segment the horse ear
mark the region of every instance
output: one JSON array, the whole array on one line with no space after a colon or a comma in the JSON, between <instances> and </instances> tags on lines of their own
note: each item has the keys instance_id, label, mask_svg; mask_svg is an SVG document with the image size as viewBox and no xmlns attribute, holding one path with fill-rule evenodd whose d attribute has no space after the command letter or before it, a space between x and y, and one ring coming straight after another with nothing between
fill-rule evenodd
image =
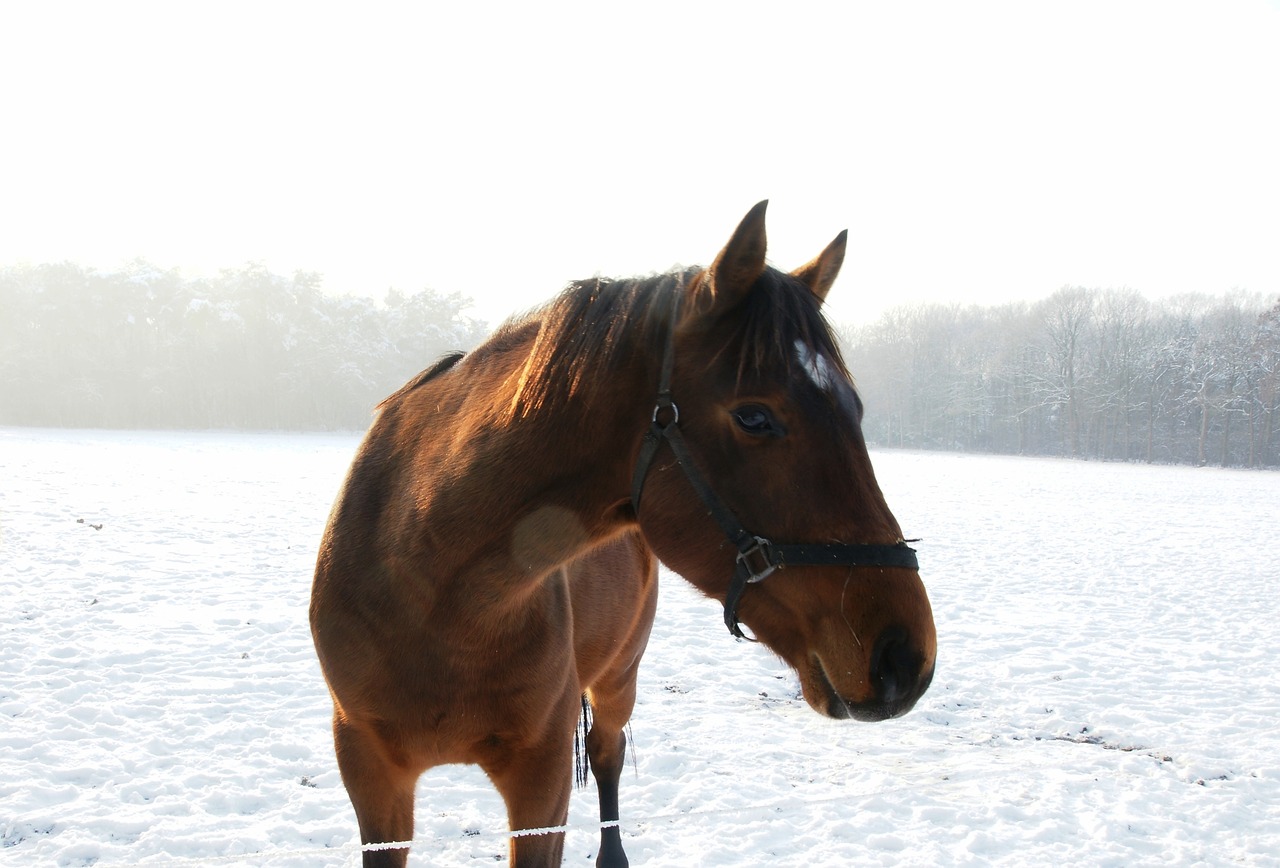
<instances>
[{"instance_id":1,"label":"horse ear","mask_svg":"<svg viewBox=\"0 0 1280 868\"><path fill-rule=\"evenodd\" d=\"M805 265L793 271L791 275L805 284L820 301L824 301L839 272L845 256L847 241L847 230L840 233L820 255Z\"/></svg>"},{"instance_id":2,"label":"horse ear","mask_svg":"<svg viewBox=\"0 0 1280 868\"><path fill-rule=\"evenodd\" d=\"M714 317L732 309L743 300L765 269L766 241L765 216L768 200L763 200L753 207L743 219L728 242L694 288L697 296L684 325L688 325L691 317Z\"/></svg>"}]
</instances>

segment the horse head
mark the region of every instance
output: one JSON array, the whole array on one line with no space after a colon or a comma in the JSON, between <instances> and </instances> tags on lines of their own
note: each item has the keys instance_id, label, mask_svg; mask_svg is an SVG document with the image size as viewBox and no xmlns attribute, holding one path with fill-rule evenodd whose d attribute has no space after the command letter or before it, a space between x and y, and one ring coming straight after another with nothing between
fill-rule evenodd
<instances>
[{"instance_id":1,"label":"horse head","mask_svg":"<svg viewBox=\"0 0 1280 868\"><path fill-rule=\"evenodd\" d=\"M931 608L911 550L876 481L861 428L863 406L821 308L843 262L847 234L841 233L817 258L787 274L766 264L765 202L751 210L711 266L685 280L674 303L653 427L640 447L632 502L643 534L661 560L709 596L724 602L729 629L739 635L738 621L797 671L806 702L819 713L841 719L880 720L906 714L928 687L936 664L936 634Z\"/></svg>"}]
</instances>

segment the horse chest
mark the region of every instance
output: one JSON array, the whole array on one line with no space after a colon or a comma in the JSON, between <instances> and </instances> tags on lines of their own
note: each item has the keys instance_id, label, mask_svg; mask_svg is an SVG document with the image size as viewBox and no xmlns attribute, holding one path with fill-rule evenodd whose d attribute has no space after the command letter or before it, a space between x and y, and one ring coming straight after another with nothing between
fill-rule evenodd
<instances>
[{"instance_id":1,"label":"horse chest","mask_svg":"<svg viewBox=\"0 0 1280 868\"><path fill-rule=\"evenodd\" d=\"M383 708L384 715L390 711L406 751L425 765L454 762L481 763L543 738L565 707L576 706L579 689L572 665L571 649L548 648L530 656L517 647L511 654L491 654L482 659L444 661L426 658L393 674L399 698L395 709Z\"/></svg>"}]
</instances>

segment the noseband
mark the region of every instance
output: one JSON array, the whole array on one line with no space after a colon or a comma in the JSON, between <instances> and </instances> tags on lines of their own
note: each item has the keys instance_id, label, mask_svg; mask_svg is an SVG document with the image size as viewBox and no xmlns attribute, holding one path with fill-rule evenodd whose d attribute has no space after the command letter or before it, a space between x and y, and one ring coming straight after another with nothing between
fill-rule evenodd
<instances>
[{"instance_id":1,"label":"noseband","mask_svg":"<svg viewBox=\"0 0 1280 868\"><path fill-rule=\"evenodd\" d=\"M678 464L709 512L738 551L734 572L724 602L724 622L733 636L745 639L736 614L738 604L747 586L762 581L776 571L789 566L865 566L919 568L915 551L902 540L892 545L844 543L826 544L777 544L747 531L719 498L698 469L679 427L679 409L671 395L670 384L674 361L674 343L680 302L678 298L673 303L672 321L666 340L657 399L649 430L645 433L633 476L631 502L637 517L644 483L655 455L664 441L669 444Z\"/></svg>"}]
</instances>

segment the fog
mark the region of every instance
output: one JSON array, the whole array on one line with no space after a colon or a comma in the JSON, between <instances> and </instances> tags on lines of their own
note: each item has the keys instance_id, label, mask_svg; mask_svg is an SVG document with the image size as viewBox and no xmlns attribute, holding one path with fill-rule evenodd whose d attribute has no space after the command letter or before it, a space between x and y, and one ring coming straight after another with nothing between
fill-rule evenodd
<instances>
[{"instance_id":1,"label":"fog","mask_svg":"<svg viewBox=\"0 0 1280 868\"><path fill-rule=\"evenodd\" d=\"M875 443L1116 459L1268 466L1276 463L1274 318L1257 318L1280 298L1280 123L1280 3L1275 0L1083 0L1064 5L998 0L947 2L648 3L644 9L595 5L374 4L355 10L287 0L206 7L138 0L109 4L71 1L0 8L0 108L14 133L0 142L0 424L136 427L363 429L379 399L445 351L473 346L494 324L593 274L624 277L709 262L753 203L769 198L769 257L781 269L798 267L846 228L850 250L828 304L868 403L867 434Z\"/></svg>"},{"instance_id":2,"label":"fog","mask_svg":"<svg viewBox=\"0 0 1280 868\"><path fill-rule=\"evenodd\" d=\"M473 347L486 327L466 314L464 298L425 290L411 295L390 291L382 300L325 294L316 275L303 273L286 278L256 266L224 271L217 279L190 280L139 262L119 272L101 272L70 264L0 268L0 424L124 428L363 430L378 401L444 352Z\"/></svg>"},{"instance_id":3,"label":"fog","mask_svg":"<svg viewBox=\"0 0 1280 868\"><path fill-rule=\"evenodd\" d=\"M189 4L72 2L4 4L0 23L0 113L11 131L0 144L0 265L70 261L113 270L138 257L195 278L256 261L278 274L318 271L330 292L383 298L388 288L464 293L489 323L593 274L625 277L709 262L748 208L768 197L771 260L788 270L810 259L842 229L849 229L849 255L830 303L836 320L866 325L900 302L1031 303L1065 286L1132 288L1152 299L1185 292L1279 292L1280 154L1280 4L1272 0L1158 0L837 2L585 4L376 3L354 8L301 2Z\"/></svg>"},{"instance_id":4,"label":"fog","mask_svg":"<svg viewBox=\"0 0 1280 868\"><path fill-rule=\"evenodd\" d=\"M1247 294L1189 295L1151 301L1135 292L1067 287L1038 302L998 306L918 305L890 310L874 325L846 331L847 354L867 407L864 425L868 441L887 445L1014 454L1226 466L1276 466L1280 454L1276 423L1280 416L1280 301Z\"/></svg>"},{"instance_id":5,"label":"fog","mask_svg":"<svg viewBox=\"0 0 1280 868\"><path fill-rule=\"evenodd\" d=\"M933 303L897 306L869 326L836 325L865 404L864 430L870 443L890 446L1136 461L1266 467L1280 462L1280 302L1254 294L1192 295L1151 301L1135 292L1068 287L1035 302L980 307ZM475 347L493 324L471 317L470 299L459 294L388 292L381 300L325 293L319 275L302 272L286 278L258 265L226 270L216 278L195 280L139 262L111 273L71 264L0 268L0 425L126 428L364 430L379 400L447 352Z\"/></svg>"}]
</instances>

